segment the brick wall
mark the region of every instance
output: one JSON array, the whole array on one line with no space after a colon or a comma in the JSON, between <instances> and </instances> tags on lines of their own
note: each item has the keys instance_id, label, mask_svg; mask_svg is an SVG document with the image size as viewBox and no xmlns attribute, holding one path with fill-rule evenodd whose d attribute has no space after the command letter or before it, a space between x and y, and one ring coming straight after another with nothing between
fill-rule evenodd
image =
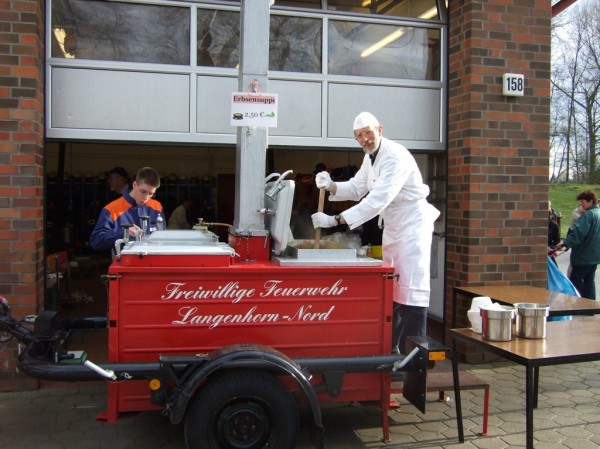
<instances>
[{"instance_id":1,"label":"brick wall","mask_svg":"<svg viewBox=\"0 0 600 449\"><path fill-rule=\"evenodd\" d=\"M449 50L449 108L448 197L446 323L451 323L453 285L524 284L546 287L547 220L549 157L551 1L512 0L450 0ZM519 73L525 75L525 95L521 97L502 97L502 77L503 73ZM464 309L457 312L457 319L467 315Z\"/></svg>"},{"instance_id":2,"label":"brick wall","mask_svg":"<svg viewBox=\"0 0 600 449\"><path fill-rule=\"evenodd\" d=\"M43 300L43 178L44 50L43 0L26 0L14 1L0 0L0 294L9 300L15 317L36 313ZM32 388L38 384L36 380L15 374L16 346L14 340L7 344L0 344L0 390Z\"/></svg>"}]
</instances>

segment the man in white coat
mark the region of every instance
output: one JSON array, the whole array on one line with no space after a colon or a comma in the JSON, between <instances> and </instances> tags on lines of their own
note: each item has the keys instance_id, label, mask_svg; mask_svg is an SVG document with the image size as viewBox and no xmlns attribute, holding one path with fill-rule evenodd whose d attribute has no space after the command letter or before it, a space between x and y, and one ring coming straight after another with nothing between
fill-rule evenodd
<instances>
[{"instance_id":1,"label":"man in white coat","mask_svg":"<svg viewBox=\"0 0 600 449\"><path fill-rule=\"evenodd\" d=\"M346 222L352 230L378 215L383 223L382 248L384 264L393 266L396 275L393 292L394 309L392 351L405 354L405 341L407 336L425 336L427 331L427 311L430 294L430 256L434 223L440 212L426 201L430 188L423 183L422 176L414 158L404 146L383 137L383 127L371 113L362 112L354 119L354 136L365 152L362 165L353 178L345 182L333 182L326 170L317 174L315 181L318 188L329 190L331 201L345 201L352 200L360 202L335 217L320 212L312 215L313 227L326 229Z\"/></svg>"}]
</instances>

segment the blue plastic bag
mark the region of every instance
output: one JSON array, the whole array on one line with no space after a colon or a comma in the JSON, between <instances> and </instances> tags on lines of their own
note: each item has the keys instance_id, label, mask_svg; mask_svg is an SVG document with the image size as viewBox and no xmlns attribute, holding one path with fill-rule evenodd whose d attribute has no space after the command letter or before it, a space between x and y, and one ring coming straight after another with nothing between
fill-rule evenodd
<instances>
[{"instance_id":1,"label":"blue plastic bag","mask_svg":"<svg viewBox=\"0 0 600 449\"><path fill-rule=\"evenodd\" d=\"M580 297L580 295L572 283L563 272L562 273L551 257L548 256L547 269L547 289L553 291L567 294ZM551 321L571 320L573 316L549 316L546 320Z\"/></svg>"}]
</instances>

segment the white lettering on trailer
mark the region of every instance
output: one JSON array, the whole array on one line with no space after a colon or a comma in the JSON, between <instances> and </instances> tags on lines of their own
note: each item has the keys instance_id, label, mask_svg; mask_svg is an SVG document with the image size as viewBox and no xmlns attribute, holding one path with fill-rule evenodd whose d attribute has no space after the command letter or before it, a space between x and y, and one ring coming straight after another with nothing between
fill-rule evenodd
<instances>
[{"instance_id":1,"label":"white lettering on trailer","mask_svg":"<svg viewBox=\"0 0 600 449\"><path fill-rule=\"evenodd\" d=\"M345 292L348 288L346 287L340 287L342 280L338 279L331 287L279 287L283 280L269 280L264 283L265 291L259 294L262 297L266 297L270 296L279 297L300 297L305 296L309 297L318 296L338 296Z\"/></svg>"},{"instance_id":2,"label":"white lettering on trailer","mask_svg":"<svg viewBox=\"0 0 600 449\"><path fill-rule=\"evenodd\" d=\"M173 321L172 324L209 324L208 329L213 329L217 327L222 323L249 323L270 322L279 321L279 314L266 314L254 313L258 306L254 306L244 314L228 314L224 315L220 314L214 315L196 315L197 307L182 307L179 312L182 319Z\"/></svg>"},{"instance_id":3,"label":"white lettering on trailer","mask_svg":"<svg viewBox=\"0 0 600 449\"><path fill-rule=\"evenodd\" d=\"M241 289L238 282L230 282L223 286L219 286L215 289L205 289L201 286L198 286L196 290L183 290L187 283L173 282L166 285L165 289L167 294L161 296L161 300L181 299L185 300L194 299L233 299L231 303L236 303L242 300L242 299L252 297L255 293L255 289Z\"/></svg>"},{"instance_id":4,"label":"white lettering on trailer","mask_svg":"<svg viewBox=\"0 0 600 449\"><path fill-rule=\"evenodd\" d=\"M181 319L172 321L173 325L207 325L207 329L214 329L223 324L234 324L255 323L276 322L280 321L280 314L278 313L257 313L258 306L253 306L244 314L229 314L203 315L197 314L199 308L191 306L184 306L178 311ZM313 305L309 304L307 305L302 305L294 315L290 317L286 315L281 318L288 321L328 321L336 306L331 306L326 312L317 312L311 311Z\"/></svg>"},{"instance_id":5,"label":"white lettering on trailer","mask_svg":"<svg viewBox=\"0 0 600 449\"><path fill-rule=\"evenodd\" d=\"M335 306L331 306L331 308L326 312L309 312L310 309L312 309L312 305L309 304L308 306L302 306L295 315L289 318L289 321L297 320L300 321L328 321L331 313L334 310Z\"/></svg>"},{"instance_id":6,"label":"white lettering on trailer","mask_svg":"<svg viewBox=\"0 0 600 449\"><path fill-rule=\"evenodd\" d=\"M231 300L232 303L237 303L245 299L254 297L257 293L256 289L252 288L241 288L238 281L220 285L213 289L206 289L202 285L198 285L195 289L190 289L185 282L174 282L168 283L165 287L165 294L161 295L159 299L166 300L181 300L224 299ZM269 297L279 298L284 297L308 297L339 296L345 293L349 288L342 285L342 279L338 279L334 284L327 286L318 286L286 287L283 280L268 280L263 284L264 290L257 295L264 298Z\"/></svg>"}]
</instances>

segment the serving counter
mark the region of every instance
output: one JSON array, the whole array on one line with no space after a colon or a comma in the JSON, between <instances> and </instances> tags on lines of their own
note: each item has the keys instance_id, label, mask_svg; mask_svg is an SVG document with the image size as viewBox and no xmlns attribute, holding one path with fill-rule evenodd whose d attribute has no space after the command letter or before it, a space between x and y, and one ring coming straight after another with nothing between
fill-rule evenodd
<instances>
[{"instance_id":1,"label":"serving counter","mask_svg":"<svg viewBox=\"0 0 600 449\"><path fill-rule=\"evenodd\" d=\"M461 341L478 346L501 357L524 366L526 373L525 387L526 397L526 449L534 449L533 428L533 411L537 404L539 368L543 366L586 362L600 360L600 320L593 317L566 321L548 322L546 338L540 339L530 339L517 337L505 342L485 340L481 335L469 329L452 329L450 333L453 354L452 361L459 439L460 443L464 442L464 432L462 422L462 408L460 394L460 383L456 350L457 341Z\"/></svg>"}]
</instances>

